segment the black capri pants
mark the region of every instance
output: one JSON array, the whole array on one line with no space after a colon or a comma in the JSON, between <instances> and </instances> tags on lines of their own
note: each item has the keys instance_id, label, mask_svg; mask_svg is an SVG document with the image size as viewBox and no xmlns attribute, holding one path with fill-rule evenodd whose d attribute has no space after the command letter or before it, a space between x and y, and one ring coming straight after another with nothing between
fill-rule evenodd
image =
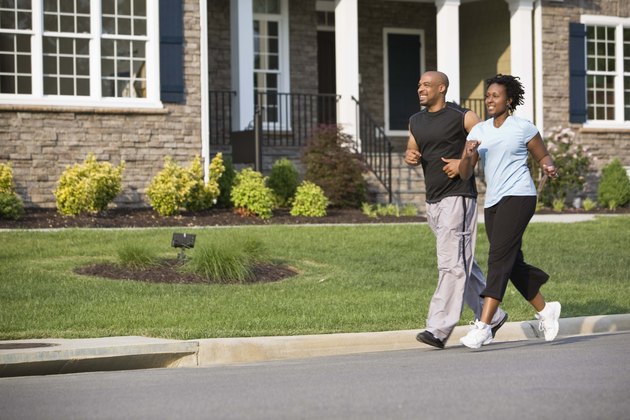
<instances>
[{"instance_id":1,"label":"black capri pants","mask_svg":"<svg viewBox=\"0 0 630 420\"><path fill-rule=\"evenodd\" d=\"M524 232L535 211L537 201L536 196L506 196L495 205L489 208L484 209L485 226L490 245L489 251L487 285L481 296L485 297L491 297L502 301L509 279L526 300L531 300L537 295L541 286L549 280L549 275L540 269L526 263L521 249Z\"/></svg>"}]
</instances>

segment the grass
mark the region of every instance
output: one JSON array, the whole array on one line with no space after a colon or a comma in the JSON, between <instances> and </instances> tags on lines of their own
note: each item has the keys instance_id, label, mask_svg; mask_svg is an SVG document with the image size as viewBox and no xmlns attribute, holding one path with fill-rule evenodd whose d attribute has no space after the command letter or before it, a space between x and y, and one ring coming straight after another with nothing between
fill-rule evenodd
<instances>
[{"instance_id":1,"label":"grass","mask_svg":"<svg viewBox=\"0 0 630 420\"><path fill-rule=\"evenodd\" d=\"M163 258L174 258L178 252L170 247L171 229L110 230L106 229L76 229L56 231L0 231L0 339L64 337L68 338L137 335L182 339L394 330L422 328L436 280L435 240L427 225L381 225L348 226L271 226L189 229L197 235L196 248L233 241L250 241L252 249L261 244L267 249L268 259L295 267L301 274L276 283L237 285L212 285L156 284L95 278L73 274L74 267L99 262L116 262L120 245L132 241L145 247L148 254ZM543 295L563 303L563 317L624 313L630 312L630 216L600 217L594 221L571 224L534 223L529 226L524 239L524 252L527 261L544 269L552 276L543 289ZM533 319L533 310L510 284L503 305L513 321ZM488 246L481 224L476 256L485 269ZM472 313L466 308L460 324L472 321Z\"/></svg>"}]
</instances>

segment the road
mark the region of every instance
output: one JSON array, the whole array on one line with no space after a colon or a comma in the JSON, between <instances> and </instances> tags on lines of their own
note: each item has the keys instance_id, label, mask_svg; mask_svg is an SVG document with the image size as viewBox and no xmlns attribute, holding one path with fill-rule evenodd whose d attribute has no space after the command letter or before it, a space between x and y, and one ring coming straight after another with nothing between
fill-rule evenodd
<instances>
[{"instance_id":1,"label":"road","mask_svg":"<svg viewBox=\"0 0 630 420\"><path fill-rule=\"evenodd\" d=\"M621 332L560 338L552 343L537 340L495 343L476 351L458 347L442 350L422 349L193 369L163 369L8 378L0 378L0 419L133 418L138 419L210 418L215 419L491 419L630 419L630 332Z\"/></svg>"}]
</instances>

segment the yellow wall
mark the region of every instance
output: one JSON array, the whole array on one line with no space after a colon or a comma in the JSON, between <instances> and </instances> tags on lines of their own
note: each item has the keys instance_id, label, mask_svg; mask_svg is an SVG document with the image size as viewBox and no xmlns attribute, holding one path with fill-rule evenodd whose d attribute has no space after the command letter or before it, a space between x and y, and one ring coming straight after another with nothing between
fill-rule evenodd
<instances>
[{"instance_id":1,"label":"yellow wall","mask_svg":"<svg viewBox=\"0 0 630 420\"><path fill-rule=\"evenodd\" d=\"M461 97L481 99L485 96L485 80L499 73L510 74L510 15L507 3L503 0L484 0L479 2L473 2L460 5L460 79Z\"/></svg>"}]
</instances>

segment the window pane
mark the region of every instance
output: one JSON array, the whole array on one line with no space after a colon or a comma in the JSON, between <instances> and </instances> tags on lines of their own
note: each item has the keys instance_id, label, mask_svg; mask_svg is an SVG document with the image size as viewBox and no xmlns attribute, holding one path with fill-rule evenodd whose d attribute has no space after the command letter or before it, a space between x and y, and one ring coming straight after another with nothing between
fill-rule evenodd
<instances>
[{"instance_id":1,"label":"window pane","mask_svg":"<svg viewBox=\"0 0 630 420\"><path fill-rule=\"evenodd\" d=\"M74 44L73 39L67 38L59 38L59 53L62 54L73 54L74 50Z\"/></svg>"},{"instance_id":2,"label":"window pane","mask_svg":"<svg viewBox=\"0 0 630 420\"><path fill-rule=\"evenodd\" d=\"M44 30L46 31L50 31L57 32L58 30L58 25L57 16L55 15L45 14L44 17Z\"/></svg>"},{"instance_id":3,"label":"window pane","mask_svg":"<svg viewBox=\"0 0 630 420\"><path fill-rule=\"evenodd\" d=\"M75 92L74 85L74 79L70 78L60 78L60 93L61 95L65 95L74 96Z\"/></svg>"},{"instance_id":4,"label":"window pane","mask_svg":"<svg viewBox=\"0 0 630 420\"><path fill-rule=\"evenodd\" d=\"M17 58L17 72L23 74L30 74L31 72L31 57L28 55L18 55ZM0 68L4 73L4 66L0 66Z\"/></svg>"},{"instance_id":5,"label":"window pane","mask_svg":"<svg viewBox=\"0 0 630 420\"><path fill-rule=\"evenodd\" d=\"M0 68L3 74L4 73L15 73L15 56L11 54L0 54Z\"/></svg>"},{"instance_id":6,"label":"window pane","mask_svg":"<svg viewBox=\"0 0 630 420\"><path fill-rule=\"evenodd\" d=\"M112 80L102 80L101 87L102 91L102 95L105 97L114 97L115 87L115 82Z\"/></svg>"},{"instance_id":7,"label":"window pane","mask_svg":"<svg viewBox=\"0 0 630 420\"><path fill-rule=\"evenodd\" d=\"M114 55L114 42L116 41L110 40L102 40L101 47L101 55L104 57L113 57Z\"/></svg>"},{"instance_id":8,"label":"window pane","mask_svg":"<svg viewBox=\"0 0 630 420\"><path fill-rule=\"evenodd\" d=\"M133 56L136 58L144 58L146 57L145 50L145 43L144 41L140 42L137 41L132 43L133 45Z\"/></svg>"},{"instance_id":9,"label":"window pane","mask_svg":"<svg viewBox=\"0 0 630 420\"><path fill-rule=\"evenodd\" d=\"M89 91L90 93L89 86L89 79L78 79L77 82L77 95L80 96L89 96Z\"/></svg>"},{"instance_id":10,"label":"window pane","mask_svg":"<svg viewBox=\"0 0 630 420\"><path fill-rule=\"evenodd\" d=\"M73 75L74 73L74 63L72 58L68 57L60 57L59 60L59 73L65 75Z\"/></svg>"},{"instance_id":11,"label":"window pane","mask_svg":"<svg viewBox=\"0 0 630 420\"><path fill-rule=\"evenodd\" d=\"M146 24L146 20L144 19L134 19L134 21L133 34L139 36L145 36L147 33Z\"/></svg>"},{"instance_id":12,"label":"window pane","mask_svg":"<svg viewBox=\"0 0 630 420\"><path fill-rule=\"evenodd\" d=\"M18 12L18 29L22 29L27 30L31 29L32 25L31 13L29 12Z\"/></svg>"},{"instance_id":13,"label":"window pane","mask_svg":"<svg viewBox=\"0 0 630 420\"><path fill-rule=\"evenodd\" d=\"M78 58L76 61L76 74L78 75L82 75L89 76L90 72L89 71L89 59L87 58Z\"/></svg>"},{"instance_id":14,"label":"window pane","mask_svg":"<svg viewBox=\"0 0 630 420\"><path fill-rule=\"evenodd\" d=\"M101 67L102 75L106 77L115 75L115 61L113 60L101 60Z\"/></svg>"},{"instance_id":15,"label":"window pane","mask_svg":"<svg viewBox=\"0 0 630 420\"><path fill-rule=\"evenodd\" d=\"M16 37L16 41L17 51L22 52L30 53L31 49L30 46L31 40L31 36L29 35L17 35Z\"/></svg>"},{"instance_id":16,"label":"window pane","mask_svg":"<svg viewBox=\"0 0 630 420\"><path fill-rule=\"evenodd\" d=\"M55 12L57 11L57 0L44 0L44 11L48 11Z\"/></svg>"},{"instance_id":17,"label":"window pane","mask_svg":"<svg viewBox=\"0 0 630 420\"><path fill-rule=\"evenodd\" d=\"M116 33L115 26L115 19L110 17L103 17L102 22L102 30L103 34L114 34Z\"/></svg>"},{"instance_id":18,"label":"window pane","mask_svg":"<svg viewBox=\"0 0 630 420\"><path fill-rule=\"evenodd\" d=\"M5 29L15 29L15 13L11 11L7 11L3 10L0 14L0 28Z\"/></svg>"},{"instance_id":19,"label":"window pane","mask_svg":"<svg viewBox=\"0 0 630 420\"><path fill-rule=\"evenodd\" d=\"M63 0L59 2L60 4L60 12L64 13L73 14L74 12L74 1L72 0Z\"/></svg>"},{"instance_id":20,"label":"window pane","mask_svg":"<svg viewBox=\"0 0 630 420\"><path fill-rule=\"evenodd\" d=\"M20 76L17 78L18 84L17 94L31 94L32 90L31 85L31 77L29 76Z\"/></svg>"},{"instance_id":21,"label":"window pane","mask_svg":"<svg viewBox=\"0 0 630 420\"><path fill-rule=\"evenodd\" d=\"M130 16L131 14L131 1L129 0L118 0L117 14L122 15Z\"/></svg>"},{"instance_id":22,"label":"window pane","mask_svg":"<svg viewBox=\"0 0 630 420\"><path fill-rule=\"evenodd\" d=\"M43 68L44 74L52 75L53 74L57 74L57 61L55 57L44 57L43 60Z\"/></svg>"},{"instance_id":23,"label":"window pane","mask_svg":"<svg viewBox=\"0 0 630 420\"><path fill-rule=\"evenodd\" d=\"M74 16L69 16L61 15L60 18L60 27L59 31L61 32L65 32L74 33L75 29Z\"/></svg>"},{"instance_id":24,"label":"window pane","mask_svg":"<svg viewBox=\"0 0 630 420\"><path fill-rule=\"evenodd\" d=\"M131 35L131 20L126 18L119 18L118 21L118 30L117 34L122 35Z\"/></svg>"},{"instance_id":25,"label":"window pane","mask_svg":"<svg viewBox=\"0 0 630 420\"><path fill-rule=\"evenodd\" d=\"M90 31L90 18L88 17L77 17L77 33L89 33Z\"/></svg>"},{"instance_id":26,"label":"window pane","mask_svg":"<svg viewBox=\"0 0 630 420\"><path fill-rule=\"evenodd\" d=\"M6 76L0 75L0 93L13 94L15 93L15 80L13 76Z\"/></svg>"},{"instance_id":27,"label":"window pane","mask_svg":"<svg viewBox=\"0 0 630 420\"><path fill-rule=\"evenodd\" d=\"M44 77L44 94L51 95L56 95L57 93L57 80L56 78L48 77Z\"/></svg>"},{"instance_id":28,"label":"window pane","mask_svg":"<svg viewBox=\"0 0 630 420\"><path fill-rule=\"evenodd\" d=\"M77 0L77 13L82 14L90 14L90 0Z\"/></svg>"},{"instance_id":29,"label":"window pane","mask_svg":"<svg viewBox=\"0 0 630 420\"><path fill-rule=\"evenodd\" d=\"M115 14L115 4L116 0L102 0L102 13L104 14L108 14L112 15Z\"/></svg>"},{"instance_id":30,"label":"window pane","mask_svg":"<svg viewBox=\"0 0 630 420\"><path fill-rule=\"evenodd\" d=\"M134 16L142 16L146 17L146 1L144 0L134 0L133 6L134 8Z\"/></svg>"}]
</instances>

